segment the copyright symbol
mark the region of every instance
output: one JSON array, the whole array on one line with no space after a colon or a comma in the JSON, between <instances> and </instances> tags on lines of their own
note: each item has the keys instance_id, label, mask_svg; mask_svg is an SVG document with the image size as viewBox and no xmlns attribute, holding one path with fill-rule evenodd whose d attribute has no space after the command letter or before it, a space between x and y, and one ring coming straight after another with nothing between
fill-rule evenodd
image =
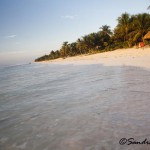
<instances>
[{"instance_id":1,"label":"copyright symbol","mask_svg":"<svg viewBox=\"0 0 150 150\"><path fill-rule=\"evenodd\" d=\"M119 142L120 145L122 145L126 144L127 140L126 138L122 138Z\"/></svg>"}]
</instances>

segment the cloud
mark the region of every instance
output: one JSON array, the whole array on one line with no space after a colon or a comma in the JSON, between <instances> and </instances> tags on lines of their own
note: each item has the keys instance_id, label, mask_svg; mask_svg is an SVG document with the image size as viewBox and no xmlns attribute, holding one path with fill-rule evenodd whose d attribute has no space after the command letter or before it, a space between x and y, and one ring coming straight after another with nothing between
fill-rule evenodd
<instances>
[{"instance_id":1,"label":"cloud","mask_svg":"<svg viewBox=\"0 0 150 150\"><path fill-rule=\"evenodd\" d=\"M77 16L73 15L68 15L64 16L61 16L61 18L66 19L74 20L73 19Z\"/></svg>"},{"instance_id":2,"label":"cloud","mask_svg":"<svg viewBox=\"0 0 150 150\"><path fill-rule=\"evenodd\" d=\"M9 51L5 52L1 52L0 55L1 57L1 55L5 55L8 54L6 55L13 54L21 54L26 52L24 51Z\"/></svg>"},{"instance_id":3,"label":"cloud","mask_svg":"<svg viewBox=\"0 0 150 150\"><path fill-rule=\"evenodd\" d=\"M16 45L20 45L22 43L18 42L15 42Z\"/></svg>"},{"instance_id":4,"label":"cloud","mask_svg":"<svg viewBox=\"0 0 150 150\"><path fill-rule=\"evenodd\" d=\"M15 35L9 35L4 37L8 39L9 38L15 38L17 36Z\"/></svg>"}]
</instances>

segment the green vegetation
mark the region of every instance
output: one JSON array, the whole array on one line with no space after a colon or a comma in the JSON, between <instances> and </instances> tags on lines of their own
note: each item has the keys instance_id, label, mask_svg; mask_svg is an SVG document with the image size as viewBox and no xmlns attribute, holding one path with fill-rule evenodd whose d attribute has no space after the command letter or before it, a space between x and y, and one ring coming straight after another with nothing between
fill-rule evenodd
<instances>
[{"instance_id":1,"label":"green vegetation","mask_svg":"<svg viewBox=\"0 0 150 150\"><path fill-rule=\"evenodd\" d=\"M111 51L120 48L129 48L134 46L138 44L139 42L144 41L143 37L149 30L150 32L150 15L147 13L138 14L134 15L129 15L128 13L124 13L117 19L118 23L113 32L111 31L109 26L107 25L102 26L99 31L95 33L91 33L80 38L75 42L72 43L64 42L61 47L60 50L54 51L52 50L49 55L45 55L35 60L36 62L40 61L51 60L59 58L63 58L84 54L91 54L100 52Z\"/></svg>"}]
</instances>

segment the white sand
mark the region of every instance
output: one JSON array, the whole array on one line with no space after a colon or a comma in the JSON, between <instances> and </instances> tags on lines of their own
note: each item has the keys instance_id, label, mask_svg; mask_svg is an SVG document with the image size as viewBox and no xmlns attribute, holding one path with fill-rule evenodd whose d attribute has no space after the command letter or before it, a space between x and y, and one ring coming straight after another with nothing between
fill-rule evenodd
<instances>
[{"instance_id":1,"label":"white sand","mask_svg":"<svg viewBox=\"0 0 150 150\"><path fill-rule=\"evenodd\" d=\"M72 64L76 65L89 64L101 64L107 66L123 66L121 65L130 66L134 66L139 67L150 68L150 48L143 48L145 49L139 48L140 49L133 48L129 48L131 49L120 49L113 51L101 53L90 55L86 55L71 57L69 57L65 59L60 58L52 61L47 61L43 63L48 63L50 62L54 64Z\"/></svg>"}]
</instances>

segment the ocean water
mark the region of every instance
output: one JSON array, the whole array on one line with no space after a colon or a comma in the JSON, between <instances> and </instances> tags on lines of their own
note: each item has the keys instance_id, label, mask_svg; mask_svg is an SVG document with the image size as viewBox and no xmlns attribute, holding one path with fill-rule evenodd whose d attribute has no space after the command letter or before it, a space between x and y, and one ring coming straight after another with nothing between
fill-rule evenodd
<instances>
[{"instance_id":1,"label":"ocean water","mask_svg":"<svg viewBox=\"0 0 150 150\"><path fill-rule=\"evenodd\" d=\"M91 65L66 65L40 64L31 64L1 68L0 69L0 150L113 150L128 149L132 150L149 149L150 145L144 144L132 144L127 146L128 142L122 145L118 142L123 138L134 138L135 141L142 141L146 139L150 142L150 70L136 67L120 66L113 67L109 66L103 66L99 64Z\"/></svg>"}]
</instances>

